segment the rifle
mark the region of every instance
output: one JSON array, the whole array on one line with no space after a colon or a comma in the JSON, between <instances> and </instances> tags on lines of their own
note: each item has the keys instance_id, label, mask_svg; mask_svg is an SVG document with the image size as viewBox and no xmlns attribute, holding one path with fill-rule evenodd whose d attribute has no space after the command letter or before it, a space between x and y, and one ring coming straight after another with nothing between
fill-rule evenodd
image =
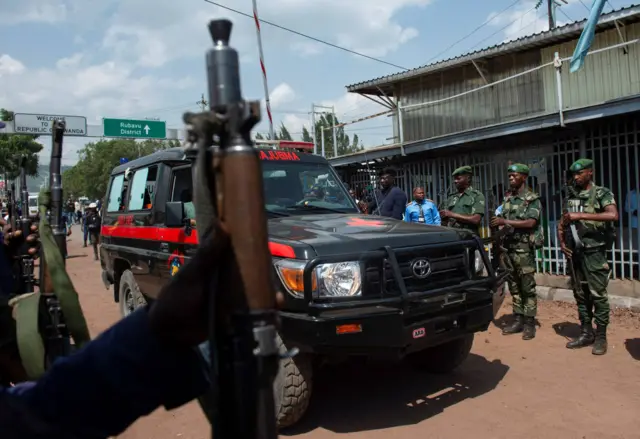
<instances>
[{"instance_id":1,"label":"rifle","mask_svg":"<svg viewBox=\"0 0 640 439\"><path fill-rule=\"evenodd\" d=\"M492 263L494 270L499 268L507 272L509 277L513 269L512 265L506 257L507 250L504 246L504 241L507 236L513 234L514 230L513 226L505 225L501 229L493 228L491 230L491 236L482 239L484 245L492 243Z\"/></svg>"},{"instance_id":2,"label":"rifle","mask_svg":"<svg viewBox=\"0 0 640 439\"><path fill-rule=\"evenodd\" d=\"M12 231L15 231L16 221L17 208L15 202L15 184L13 180L8 188L7 195L7 211Z\"/></svg>"},{"instance_id":3,"label":"rifle","mask_svg":"<svg viewBox=\"0 0 640 439\"><path fill-rule=\"evenodd\" d=\"M571 212L578 212L580 208L578 206L567 204L567 208L563 210L563 218L560 223L560 227L563 229L564 241L566 245L572 250L572 256L565 256L568 262L567 266L574 291L580 291L581 287L580 283L577 277L577 272L575 268L575 257L580 257L584 249L584 245L581 239L581 235L577 225L574 221L568 224L564 221L564 214ZM570 171L567 171L566 176L565 197L570 200L575 193L575 189L571 183L572 175Z\"/></svg>"},{"instance_id":4,"label":"rifle","mask_svg":"<svg viewBox=\"0 0 640 439\"><path fill-rule=\"evenodd\" d=\"M54 121L52 132L52 148L50 166L50 190L42 191L39 197L39 207L40 219L38 225L41 248L39 279L39 293L19 295L13 302L17 331L18 346L22 363L30 379L38 379L56 358L69 355L72 351L71 337L77 346L81 347L90 340L88 329L79 302L78 296L65 269L66 236L62 223L62 186L60 174L63 138L65 126L64 121Z\"/></svg>"},{"instance_id":5,"label":"rifle","mask_svg":"<svg viewBox=\"0 0 640 439\"><path fill-rule=\"evenodd\" d=\"M211 376L211 407L201 399L201 404L212 424L212 438L223 439L277 438L273 386L280 359L277 337L276 295L271 276L272 264L268 245L267 220L264 211L262 171L258 154L250 137L250 131L260 120L260 101L246 102L241 94L238 53L228 45L233 23L224 19L210 21L208 28L215 46L206 55L210 110L197 114L187 113L182 117L187 127L187 156L195 161L193 168L197 232L202 242L206 226L213 225L216 241L230 243L228 262L216 269L226 275L224 284L214 275L208 302Z\"/></svg>"},{"instance_id":6,"label":"rifle","mask_svg":"<svg viewBox=\"0 0 640 439\"><path fill-rule=\"evenodd\" d=\"M28 200L29 196L26 179L26 157L22 157L20 163L20 196L22 209L21 214L17 221L12 221L12 230L20 230L25 239L18 250L16 258L18 265L18 280L22 287L18 293L22 294L32 293L36 284L34 273L34 256L29 254L29 243L25 240L31 233L31 221L29 217L28 206Z\"/></svg>"}]
</instances>

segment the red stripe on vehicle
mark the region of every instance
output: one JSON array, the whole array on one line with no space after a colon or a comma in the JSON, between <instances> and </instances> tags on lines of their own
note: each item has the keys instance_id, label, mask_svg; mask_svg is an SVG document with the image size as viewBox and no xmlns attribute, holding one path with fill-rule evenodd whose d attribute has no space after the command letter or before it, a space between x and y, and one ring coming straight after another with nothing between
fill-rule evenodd
<instances>
[{"instance_id":1,"label":"red stripe on vehicle","mask_svg":"<svg viewBox=\"0 0 640 439\"><path fill-rule=\"evenodd\" d=\"M107 226L103 225L101 228L101 234L106 237L148 240L155 241L168 242L180 244L189 244L198 245L197 233L194 229L190 237L186 235L183 228L172 228L144 226ZM272 255L278 257L291 258L295 258L295 252L293 248L284 244L269 242L269 249Z\"/></svg>"}]
</instances>

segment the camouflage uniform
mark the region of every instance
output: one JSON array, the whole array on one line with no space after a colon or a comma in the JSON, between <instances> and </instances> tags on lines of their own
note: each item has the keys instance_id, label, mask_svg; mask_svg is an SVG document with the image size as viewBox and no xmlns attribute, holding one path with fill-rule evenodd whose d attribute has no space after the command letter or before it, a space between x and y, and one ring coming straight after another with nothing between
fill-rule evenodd
<instances>
[{"instance_id":1,"label":"camouflage uniform","mask_svg":"<svg viewBox=\"0 0 640 439\"><path fill-rule=\"evenodd\" d=\"M513 221L536 220L536 225L530 229L514 228L514 232L506 237L504 243L507 261L512 270L509 282L509 291L513 298L513 312L516 318L514 324L504 329L503 334L512 334L524 331L523 338L528 340L535 337L535 317L537 313L537 301L535 275L535 235L540 223L542 207L539 195L525 186L521 192L509 194L502 203L502 210L498 217ZM529 167L523 164L513 164L508 167L507 172L529 175Z\"/></svg>"},{"instance_id":2,"label":"camouflage uniform","mask_svg":"<svg viewBox=\"0 0 640 439\"><path fill-rule=\"evenodd\" d=\"M440 210L449 210L454 213L465 215L473 215L478 214L484 217L485 211L485 196L480 192L474 189L470 185L463 193L455 192L448 195L446 201L440 206ZM476 235L479 235L479 226L459 222L453 218L448 218L442 222L443 226L466 230ZM468 166L464 166L455 170L452 175L453 177L465 174L472 174L472 169Z\"/></svg>"},{"instance_id":3,"label":"camouflage uniform","mask_svg":"<svg viewBox=\"0 0 640 439\"><path fill-rule=\"evenodd\" d=\"M606 256L606 248L611 245L614 232L613 222L591 221L574 221L584 248L579 253L575 252L572 257L572 286L583 331L579 338L567 344L568 348L582 347L592 343L600 337L606 341L606 328L609 324L610 310L607 288L611 272ZM564 211L591 213L603 213L606 206L617 205L612 192L607 188L598 186L592 183L591 189L568 191L569 197L565 200ZM575 172L592 167L592 160L582 159L574 163L570 169ZM594 338L592 323L594 319L597 326L597 331ZM565 241L570 235L570 231L565 231Z\"/></svg>"}]
</instances>

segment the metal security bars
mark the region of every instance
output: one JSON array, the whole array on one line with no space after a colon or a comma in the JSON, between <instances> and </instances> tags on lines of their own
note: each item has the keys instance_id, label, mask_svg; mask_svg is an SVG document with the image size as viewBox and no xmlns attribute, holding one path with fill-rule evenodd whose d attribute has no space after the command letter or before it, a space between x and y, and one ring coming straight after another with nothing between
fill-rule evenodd
<instances>
[{"instance_id":1,"label":"metal security bars","mask_svg":"<svg viewBox=\"0 0 640 439\"><path fill-rule=\"evenodd\" d=\"M640 238L638 231L638 205L640 201L640 121L633 117L617 117L594 123L577 126L571 133L512 146L490 145L479 151L474 150L463 153L436 154L399 158L395 161L377 162L371 161L347 172L346 181L361 195L364 188L376 186L376 175L382 168L390 166L397 170L396 184L410 196L413 188L420 186L425 189L427 197L439 204L445 200L447 194L453 190L451 174L456 167L470 164L474 169L474 187L483 192L486 198L486 210L481 233L487 237L489 233L488 220L490 211L495 210L502 201L508 186L506 169L511 162L521 162L529 165L531 172L528 183L531 188L540 194L543 204L542 224L545 231L545 246L536 253L537 272L565 275L567 268L557 243L556 228L562 213L565 172L574 161L581 157L588 157L595 161L594 175L596 184L610 188L614 194L620 214L615 244L608 252L613 278L640 279L640 264L639 260Z\"/></svg>"}]
</instances>

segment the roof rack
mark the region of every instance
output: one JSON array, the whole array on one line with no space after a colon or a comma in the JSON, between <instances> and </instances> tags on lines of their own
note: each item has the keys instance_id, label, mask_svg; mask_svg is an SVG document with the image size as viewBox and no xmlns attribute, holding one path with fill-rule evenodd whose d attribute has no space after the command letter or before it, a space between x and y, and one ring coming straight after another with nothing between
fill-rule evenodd
<instances>
[{"instance_id":1,"label":"roof rack","mask_svg":"<svg viewBox=\"0 0 640 439\"><path fill-rule=\"evenodd\" d=\"M256 147L260 148L273 149L277 149L294 150L300 152L313 153L314 146L313 142L292 141L284 140L255 140Z\"/></svg>"}]
</instances>

